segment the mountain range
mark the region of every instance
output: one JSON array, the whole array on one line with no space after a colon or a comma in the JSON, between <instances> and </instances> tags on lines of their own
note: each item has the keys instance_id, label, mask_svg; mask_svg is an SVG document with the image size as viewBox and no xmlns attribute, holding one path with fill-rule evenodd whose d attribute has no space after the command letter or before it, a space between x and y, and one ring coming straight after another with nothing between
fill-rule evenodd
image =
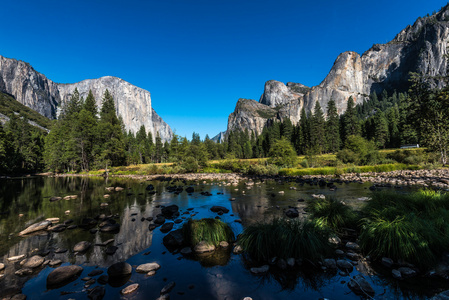
<instances>
[{"instance_id":1,"label":"mountain range","mask_svg":"<svg viewBox=\"0 0 449 300\"><path fill-rule=\"evenodd\" d=\"M271 80L265 83L264 91L259 101L248 99L238 99L234 112L229 115L227 128L227 132L238 130L246 130L260 134L265 126L271 122L277 120L281 121L288 118L296 125L300 119L300 112L304 108L307 113L311 112L318 101L325 113L329 102L332 98L336 103L338 113L343 114L346 110L348 98L352 97L357 104L363 103L372 92L380 93L384 90L390 92L394 90L401 91L407 91L409 84L409 72L415 72L432 79L432 85L440 87L443 85L442 77L446 75L447 61L447 51L449 31L449 4L438 12L430 16L418 18L413 25L408 26L396 35L394 39L385 44L374 44L371 48L361 55L351 51L340 53L326 78L318 85L310 88L298 83L287 83Z\"/></svg>"}]
</instances>

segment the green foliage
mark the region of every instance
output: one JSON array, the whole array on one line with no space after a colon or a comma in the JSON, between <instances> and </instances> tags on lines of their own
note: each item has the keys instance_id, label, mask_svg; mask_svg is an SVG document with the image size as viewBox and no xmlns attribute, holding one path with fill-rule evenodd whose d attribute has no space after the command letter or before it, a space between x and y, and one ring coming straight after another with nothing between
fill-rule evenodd
<instances>
[{"instance_id":1,"label":"green foliage","mask_svg":"<svg viewBox=\"0 0 449 300\"><path fill-rule=\"evenodd\" d=\"M356 228L357 216L353 209L346 205L340 201L332 197L329 198L321 199L316 199L308 202L308 207L310 210L312 218L316 220L316 222L322 226L327 227L337 232L341 230L341 228Z\"/></svg>"},{"instance_id":2,"label":"green foliage","mask_svg":"<svg viewBox=\"0 0 449 300\"><path fill-rule=\"evenodd\" d=\"M220 220L209 218L203 218L205 219L195 220L191 219L183 225L182 229L184 237L186 241L189 245L193 247L202 241L206 241L208 243L213 245L218 246L221 241L225 241L230 243L234 241L235 237L233 232L230 226Z\"/></svg>"},{"instance_id":3,"label":"green foliage","mask_svg":"<svg viewBox=\"0 0 449 300\"><path fill-rule=\"evenodd\" d=\"M337 158L344 163L351 163L359 165L373 164L380 163L383 158L379 152L376 149L374 142L365 140L363 137L351 135L346 138L345 148L337 153Z\"/></svg>"},{"instance_id":4,"label":"green foliage","mask_svg":"<svg viewBox=\"0 0 449 300\"><path fill-rule=\"evenodd\" d=\"M190 156L184 158L180 165L187 173L196 173L198 170L199 166L198 162L194 157Z\"/></svg>"},{"instance_id":5,"label":"green foliage","mask_svg":"<svg viewBox=\"0 0 449 300\"><path fill-rule=\"evenodd\" d=\"M387 157L392 159L400 163L417 165L418 164L422 164L426 162L428 162L428 156L423 149L406 149L402 150L397 150L394 152L387 155Z\"/></svg>"},{"instance_id":6,"label":"green foliage","mask_svg":"<svg viewBox=\"0 0 449 300\"><path fill-rule=\"evenodd\" d=\"M43 127L48 129L51 125L51 121L37 112L25 106L16 100L11 96L4 93L0 92L0 113L7 116L14 114L22 115L26 119L35 122L39 125Z\"/></svg>"},{"instance_id":7,"label":"green foliage","mask_svg":"<svg viewBox=\"0 0 449 300\"><path fill-rule=\"evenodd\" d=\"M332 98L328 103L327 113L326 130L326 147L328 152L335 153L340 149L341 143L339 123L339 117L335 102Z\"/></svg>"},{"instance_id":8,"label":"green foliage","mask_svg":"<svg viewBox=\"0 0 449 300\"><path fill-rule=\"evenodd\" d=\"M246 173L250 175L277 175L279 172L279 170L277 166L273 165L267 165L254 164L250 165Z\"/></svg>"},{"instance_id":9,"label":"green foliage","mask_svg":"<svg viewBox=\"0 0 449 300\"><path fill-rule=\"evenodd\" d=\"M269 159L269 163L274 164L278 166L295 166L297 159L296 152L293 147L291 143L285 138L281 138L281 139L276 141L272 146L269 153L270 158Z\"/></svg>"},{"instance_id":10,"label":"green foliage","mask_svg":"<svg viewBox=\"0 0 449 300\"><path fill-rule=\"evenodd\" d=\"M293 258L297 258L308 259L314 261L322 258L330 254L332 249L329 243L329 231L314 222L308 221L301 222L300 220L274 219L268 223L261 223L247 227L239 236L238 243L249 256L254 260L263 262L268 261L275 257L284 259Z\"/></svg>"},{"instance_id":11,"label":"green foliage","mask_svg":"<svg viewBox=\"0 0 449 300\"><path fill-rule=\"evenodd\" d=\"M430 268L449 246L449 224L445 221L449 216L449 194L430 190L422 190L416 193L404 194L390 192L384 192L374 193L372 198L363 209L365 217L360 237L360 245L365 252L376 258L386 256L396 260L402 259L425 268Z\"/></svg>"}]
</instances>

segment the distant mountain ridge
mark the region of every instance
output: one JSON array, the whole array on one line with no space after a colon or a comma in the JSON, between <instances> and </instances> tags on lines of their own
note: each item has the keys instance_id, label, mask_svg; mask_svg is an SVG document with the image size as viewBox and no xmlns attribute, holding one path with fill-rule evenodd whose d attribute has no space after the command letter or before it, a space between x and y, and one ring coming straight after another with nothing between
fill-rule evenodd
<instances>
[{"instance_id":1,"label":"distant mountain ridge","mask_svg":"<svg viewBox=\"0 0 449 300\"><path fill-rule=\"evenodd\" d=\"M0 55L0 92L4 92L10 94L19 102L48 118L53 119L57 117L58 111L71 96L76 87L82 96L86 98L89 90L92 90L98 106L101 107L104 92L107 88L114 98L118 115L123 119L126 129L136 133L143 124L147 131L152 133L154 138L158 132L164 141L171 140L173 133L169 125L163 121L161 117L156 113L152 107L151 96L150 92L135 86L117 77L107 76L96 79L88 79L80 82L69 84L62 84L53 82L44 75L34 70L30 64L14 59L7 58Z\"/></svg>"},{"instance_id":2,"label":"distant mountain ridge","mask_svg":"<svg viewBox=\"0 0 449 300\"><path fill-rule=\"evenodd\" d=\"M447 58L446 58L449 35L449 3L436 14L422 18L418 18L414 24L408 26L395 36L393 40L386 44L375 44L361 56L357 52L348 51L340 54L335 61L328 75L319 85L309 88L300 84L290 83L285 84L279 81L271 80L265 83L264 91L259 101L244 99L238 99L234 112L229 115L228 121L227 132L235 130L246 130L260 134L264 126L271 120L277 120L281 121L288 117L295 124L299 123L302 107L308 114L312 111L318 101L325 113L329 102L332 98L336 103L338 113L343 114L346 110L348 98L352 96L355 102L359 104L368 99L369 95L373 92L381 93L384 89L390 91L406 91L409 86L409 72L415 72L432 78L433 85L441 87L444 83L440 78L446 75Z\"/></svg>"}]
</instances>

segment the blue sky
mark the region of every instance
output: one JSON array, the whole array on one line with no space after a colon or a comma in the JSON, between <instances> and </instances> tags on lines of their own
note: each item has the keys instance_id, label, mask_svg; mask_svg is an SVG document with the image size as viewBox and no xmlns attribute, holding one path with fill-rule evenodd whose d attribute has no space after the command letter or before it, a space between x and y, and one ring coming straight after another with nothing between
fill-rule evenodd
<instances>
[{"instance_id":1,"label":"blue sky","mask_svg":"<svg viewBox=\"0 0 449 300\"><path fill-rule=\"evenodd\" d=\"M198 0L172 0L150 1L138 0L116 1L81 0L27 1L17 0L2 2L2 29L0 44L0 55L29 62L34 68L55 82L68 83L109 75L119 77L151 92L154 110L180 135L190 137L195 130L203 139L207 133L210 137L226 129L228 115L232 113L239 98L259 99L266 81L273 79L285 82L298 82L310 86L317 85L325 78L338 54L349 50L363 53L375 43L386 43L409 24L413 24L417 17L439 10L447 1L430 0L330 1Z\"/></svg>"}]
</instances>

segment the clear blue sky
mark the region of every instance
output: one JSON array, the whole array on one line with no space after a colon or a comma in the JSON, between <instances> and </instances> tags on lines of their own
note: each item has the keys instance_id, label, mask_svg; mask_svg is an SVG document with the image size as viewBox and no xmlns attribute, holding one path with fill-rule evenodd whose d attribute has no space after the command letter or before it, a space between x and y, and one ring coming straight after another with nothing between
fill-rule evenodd
<instances>
[{"instance_id":1,"label":"clear blue sky","mask_svg":"<svg viewBox=\"0 0 449 300\"><path fill-rule=\"evenodd\" d=\"M109 75L119 77L151 92L154 110L180 135L190 137L195 130L203 139L207 133L210 137L226 129L228 116L234 109L238 98L259 99L266 81L271 79L296 82L311 86L319 84L329 71L339 53L350 50L362 53L376 43L385 43L418 17L439 10L447 1L427 0L327 1L201 0L165 0L155 1L133 0L120 1L76 0L32 1L2 1L2 28L0 37L0 55L29 62L34 68L55 82L68 83Z\"/></svg>"}]
</instances>

